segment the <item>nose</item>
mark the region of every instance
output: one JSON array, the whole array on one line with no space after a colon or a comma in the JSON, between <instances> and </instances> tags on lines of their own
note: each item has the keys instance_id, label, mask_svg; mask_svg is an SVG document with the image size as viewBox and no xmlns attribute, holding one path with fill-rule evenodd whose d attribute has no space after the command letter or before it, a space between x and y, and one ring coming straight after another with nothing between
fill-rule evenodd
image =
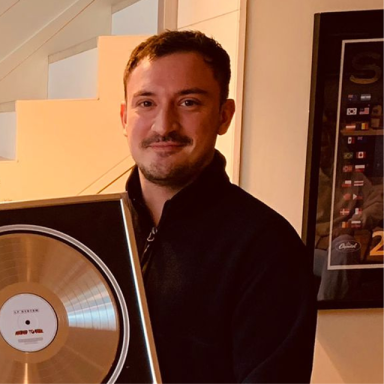
<instances>
[{"instance_id":1,"label":"nose","mask_svg":"<svg viewBox=\"0 0 384 384\"><path fill-rule=\"evenodd\" d=\"M164 105L159 108L152 125L151 129L159 135L164 136L170 133L179 129L180 127L179 117L176 108L178 108L171 103L169 103Z\"/></svg>"}]
</instances>

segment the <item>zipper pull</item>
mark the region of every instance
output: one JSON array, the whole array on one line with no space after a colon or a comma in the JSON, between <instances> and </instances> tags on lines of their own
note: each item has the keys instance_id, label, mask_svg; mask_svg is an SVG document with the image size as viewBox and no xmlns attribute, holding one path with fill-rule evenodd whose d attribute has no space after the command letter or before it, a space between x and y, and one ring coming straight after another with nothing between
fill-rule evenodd
<instances>
[{"instance_id":1,"label":"zipper pull","mask_svg":"<svg viewBox=\"0 0 384 384\"><path fill-rule=\"evenodd\" d=\"M152 228L147 238L145 248L142 255L141 259L142 273L144 274L148 265L151 253L150 254L149 249L151 245L154 241L157 233L158 232L157 227L152 227Z\"/></svg>"},{"instance_id":2,"label":"zipper pull","mask_svg":"<svg viewBox=\"0 0 384 384\"><path fill-rule=\"evenodd\" d=\"M153 242L157 233L157 227L153 226L148 236L146 242L149 243ZM147 245L146 248L148 247L148 244ZM144 252L145 254L145 251Z\"/></svg>"}]
</instances>

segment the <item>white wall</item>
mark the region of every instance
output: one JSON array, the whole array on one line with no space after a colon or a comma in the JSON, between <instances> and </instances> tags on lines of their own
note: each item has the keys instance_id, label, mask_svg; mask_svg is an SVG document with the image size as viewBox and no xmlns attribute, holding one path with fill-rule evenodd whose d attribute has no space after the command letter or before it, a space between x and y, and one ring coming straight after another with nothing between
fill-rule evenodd
<instances>
[{"instance_id":1,"label":"white wall","mask_svg":"<svg viewBox=\"0 0 384 384\"><path fill-rule=\"evenodd\" d=\"M0 160L11 160L15 159L16 155L16 112L4 112L0 114Z\"/></svg>"},{"instance_id":2,"label":"white wall","mask_svg":"<svg viewBox=\"0 0 384 384\"><path fill-rule=\"evenodd\" d=\"M149 35L157 33L158 25L158 0L140 0L132 5L112 14L112 35Z\"/></svg>"},{"instance_id":3,"label":"white wall","mask_svg":"<svg viewBox=\"0 0 384 384\"><path fill-rule=\"evenodd\" d=\"M98 86L97 81L98 57L98 52L97 47L66 58L49 64L48 85L48 99L68 99L91 98L97 98L97 90Z\"/></svg>"},{"instance_id":4,"label":"white wall","mask_svg":"<svg viewBox=\"0 0 384 384\"><path fill-rule=\"evenodd\" d=\"M229 95L230 98L236 98L237 90L236 80L237 76L237 65L239 49L239 31L240 9L240 0L179 0L178 9L178 30L199 30L216 39L230 55L231 61L232 79L230 84ZM239 159L235 157L236 134L235 129L235 117L228 131L225 135L218 137L217 143L216 147L225 155L227 162L226 171L233 181L237 173L236 167L239 167Z\"/></svg>"},{"instance_id":5,"label":"white wall","mask_svg":"<svg viewBox=\"0 0 384 384\"><path fill-rule=\"evenodd\" d=\"M310 1L296 0L249 0L248 4L246 57L242 153L241 186L284 215L294 226L299 233L301 232L309 109L311 74L313 23L315 13L345 10L383 8L382 0L314 0ZM313 377L313 383L376 383L383 382L383 309L372 310L320 311L319 318Z\"/></svg>"}]
</instances>

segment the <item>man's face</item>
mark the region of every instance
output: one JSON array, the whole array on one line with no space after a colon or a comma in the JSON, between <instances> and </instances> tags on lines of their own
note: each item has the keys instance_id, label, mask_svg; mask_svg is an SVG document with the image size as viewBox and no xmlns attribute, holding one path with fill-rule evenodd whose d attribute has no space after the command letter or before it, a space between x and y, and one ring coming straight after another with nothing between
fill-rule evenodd
<instances>
[{"instance_id":1,"label":"man's face","mask_svg":"<svg viewBox=\"0 0 384 384\"><path fill-rule=\"evenodd\" d=\"M139 168L141 175L151 182L160 185L172 187L181 187L191 182L212 159L217 135L224 134L227 130L234 112L234 104L231 99L220 105L220 88L211 68L205 63L201 55L194 53L176 53L150 61L146 58L141 61L128 78L126 104L122 106L121 116L125 135L127 136L132 155Z\"/></svg>"}]
</instances>

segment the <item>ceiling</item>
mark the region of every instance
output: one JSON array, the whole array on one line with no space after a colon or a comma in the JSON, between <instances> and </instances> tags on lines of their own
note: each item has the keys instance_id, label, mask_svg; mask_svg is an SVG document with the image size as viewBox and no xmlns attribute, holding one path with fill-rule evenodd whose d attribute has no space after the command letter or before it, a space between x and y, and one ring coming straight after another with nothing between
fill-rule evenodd
<instances>
[{"instance_id":1,"label":"ceiling","mask_svg":"<svg viewBox=\"0 0 384 384\"><path fill-rule=\"evenodd\" d=\"M114 7L113 10L121 9L134 3L139 0L0 0L0 63L7 59L50 25L71 9L76 8L80 14L86 8L93 3L100 3Z\"/></svg>"},{"instance_id":2,"label":"ceiling","mask_svg":"<svg viewBox=\"0 0 384 384\"><path fill-rule=\"evenodd\" d=\"M0 62L4 60L21 47L46 26L79 0L0 0Z\"/></svg>"}]
</instances>

